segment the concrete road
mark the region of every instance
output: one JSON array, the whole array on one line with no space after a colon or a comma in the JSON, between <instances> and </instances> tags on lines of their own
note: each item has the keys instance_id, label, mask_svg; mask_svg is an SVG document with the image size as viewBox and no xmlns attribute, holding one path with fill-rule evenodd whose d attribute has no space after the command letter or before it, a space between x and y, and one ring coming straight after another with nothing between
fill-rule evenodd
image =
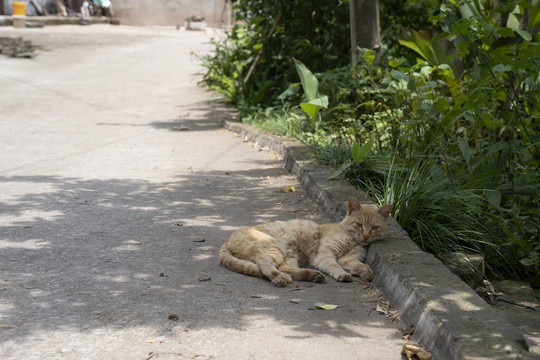
<instances>
[{"instance_id":1,"label":"concrete road","mask_svg":"<svg viewBox=\"0 0 540 360\"><path fill-rule=\"evenodd\" d=\"M196 85L200 65L193 53L209 52L210 34L159 28L140 28L95 25L26 29L0 28L0 36L22 36L42 47L35 59L0 58L0 359L355 359L400 359L402 323L389 320L374 309L385 300L378 290L360 282L316 284L296 282L285 288L272 287L268 281L234 273L217 265L219 247L237 227L276 219L307 218L322 222L327 221L304 194L295 178L282 169L281 158L220 128L221 121L229 115L226 109L208 101L214 96ZM340 305L336 310L313 310L318 303ZM295 186L297 192L282 192L286 186Z\"/></svg>"}]
</instances>

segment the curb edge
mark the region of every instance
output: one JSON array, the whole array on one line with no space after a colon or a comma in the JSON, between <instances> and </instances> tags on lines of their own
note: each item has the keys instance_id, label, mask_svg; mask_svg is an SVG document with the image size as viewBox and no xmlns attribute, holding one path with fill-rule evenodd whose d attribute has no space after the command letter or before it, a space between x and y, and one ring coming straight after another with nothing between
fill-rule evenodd
<instances>
[{"instance_id":1,"label":"curb edge","mask_svg":"<svg viewBox=\"0 0 540 360\"><path fill-rule=\"evenodd\" d=\"M413 325L416 330L414 336L424 347L431 351L434 359L535 359L528 351L528 345L522 333L481 299L472 289L446 268L440 260L418 248L394 219L390 219L387 236L382 240L371 244L365 261L372 267L375 276L374 282L400 311L405 322ZM327 180L333 171L330 167L319 164L309 153L308 147L297 140L271 134L254 126L231 121L224 121L224 128L241 135L245 139L270 148L282 156L287 170L298 177L307 194L320 206L332 221L341 221L346 212L345 205L347 198L353 195L362 202L371 202L369 196L343 180Z\"/></svg>"}]
</instances>

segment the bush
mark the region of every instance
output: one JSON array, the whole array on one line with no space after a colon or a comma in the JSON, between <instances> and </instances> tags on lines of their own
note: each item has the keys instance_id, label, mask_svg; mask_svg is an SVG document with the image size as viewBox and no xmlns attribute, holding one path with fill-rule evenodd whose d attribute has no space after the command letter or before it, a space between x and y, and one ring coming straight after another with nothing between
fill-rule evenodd
<instances>
[{"instance_id":1,"label":"bush","mask_svg":"<svg viewBox=\"0 0 540 360\"><path fill-rule=\"evenodd\" d=\"M256 1L242 1L246 24L234 29L227 45L217 44L218 52L241 54L224 61L225 56L208 58L207 84L213 75L230 85L230 99L238 104L247 104L244 118L296 137L311 145L320 159L334 166L354 184L369 192L374 199L394 203L399 223L423 249L439 255L457 251L485 253L490 277L508 277L527 280L540 288L540 172L538 168L540 136L540 77L540 0L514 0L497 7L498 2L460 0L441 4L435 0L407 1L411 8L421 3L428 11L431 28L415 30L411 25L426 24L425 17L395 10L391 17L405 26L386 40L397 39L386 45L381 64L375 63L375 54L361 49L356 66L346 65L346 50L333 48L331 36L320 40L328 46L326 53L312 43L300 52L291 48L300 37L306 36L305 28L280 27L280 44L264 38L273 21L254 23L257 16L267 12L266 19L275 19L280 7L270 6L261 13L247 11L247 6L260 3ZM315 101L308 96L301 109L302 93L292 56L303 62L318 77L316 112L304 104ZM329 34L349 36L343 24L347 22L345 2L338 2L332 12L321 18L319 32L330 26ZM241 83L254 60L252 46L264 42L260 61L250 86ZM307 10L317 1L298 2L292 1L290 11L313 20L315 15ZM232 76L213 69L219 63L219 69L233 70ZM262 109L253 107L255 98ZM253 31L266 23L264 30ZM258 93L266 85L263 95Z\"/></svg>"},{"instance_id":2,"label":"bush","mask_svg":"<svg viewBox=\"0 0 540 360\"><path fill-rule=\"evenodd\" d=\"M201 81L211 88L224 93L228 100L235 104L242 110L246 110L253 106L268 106L274 103L280 94L286 90L290 84L298 81L292 58L298 59L316 71L325 71L334 67L344 65L350 61L349 18L348 2L340 0L282 0L269 2L262 0L235 0L234 7L237 23L227 35L226 40L214 41L216 53L202 58L206 69Z\"/></svg>"}]
</instances>

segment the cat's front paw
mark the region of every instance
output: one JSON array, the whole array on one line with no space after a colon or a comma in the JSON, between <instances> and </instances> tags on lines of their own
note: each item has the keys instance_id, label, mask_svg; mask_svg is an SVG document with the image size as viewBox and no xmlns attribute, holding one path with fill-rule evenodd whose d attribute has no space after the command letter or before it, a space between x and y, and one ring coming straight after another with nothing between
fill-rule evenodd
<instances>
[{"instance_id":1,"label":"cat's front paw","mask_svg":"<svg viewBox=\"0 0 540 360\"><path fill-rule=\"evenodd\" d=\"M289 276L291 275L285 274L284 273L277 276L271 281L272 285L279 287L285 287L288 283L292 282L292 278Z\"/></svg>"},{"instance_id":2,"label":"cat's front paw","mask_svg":"<svg viewBox=\"0 0 540 360\"><path fill-rule=\"evenodd\" d=\"M373 272L371 268L369 266L365 265L364 265L358 273L358 276L363 280L368 282L372 280L373 278Z\"/></svg>"},{"instance_id":3,"label":"cat's front paw","mask_svg":"<svg viewBox=\"0 0 540 360\"><path fill-rule=\"evenodd\" d=\"M344 273L340 275L336 278L337 281L344 282L352 282L353 280L353 278L351 274L347 273Z\"/></svg>"}]
</instances>

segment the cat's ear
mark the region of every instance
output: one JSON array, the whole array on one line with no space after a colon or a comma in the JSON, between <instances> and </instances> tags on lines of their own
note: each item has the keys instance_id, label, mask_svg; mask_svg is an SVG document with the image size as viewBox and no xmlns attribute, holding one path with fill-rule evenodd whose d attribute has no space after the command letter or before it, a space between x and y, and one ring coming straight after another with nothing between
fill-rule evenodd
<instances>
[{"instance_id":1,"label":"cat's ear","mask_svg":"<svg viewBox=\"0 0 540 360\"><path fill-rule=\"evenodd\" d=\"M386 219L389 217L393 207L390 203L379 208L378 213Z\"/></svg>"},{"instance_id":2,"label":"cat's ear","mask_svg":"<svg viewBox=\"0 0 540 360\"><path fill-rule=\"evenodd\" d=\"M348 199L348 215L351 215L353 212L358 211L361 209L361 205L358 200L352 197Z\"/></svg>"}]
</instances>

